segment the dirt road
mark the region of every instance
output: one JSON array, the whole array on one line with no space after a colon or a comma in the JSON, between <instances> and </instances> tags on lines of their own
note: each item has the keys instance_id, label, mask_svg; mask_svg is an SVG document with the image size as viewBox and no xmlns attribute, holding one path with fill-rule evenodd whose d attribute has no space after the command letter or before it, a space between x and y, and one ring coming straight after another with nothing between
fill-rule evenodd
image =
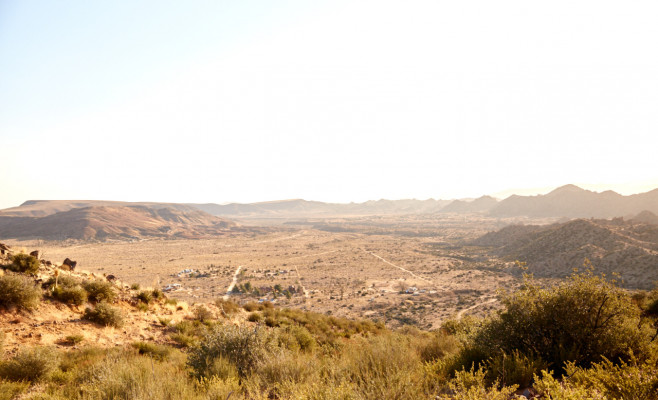
<instances>
[{"instance_id":1,"label":"dirt road","mask_svg":"<svg viewBox=\"0 0 658 400\"><path fill-rule=\"evenodd\" d=\"M238 276L240 271L242 268L242 266L238 266L233 276L233 277L232 281L227 290L225 295L223 296L223 300L228 300L230 294L237 283Z\"/></svg>"},{"instance_id":2,"label":"dirt road","mask_svg":"<svg viewBox=\"0 0 658 400\"><path fill-rule=\"evenodd\" d=\"M417 279L418 279L430 284L433 284L433 282L427 279L417 275L411 271L399 266L392 263L372 252L365 250L363 251L365 251L369 254L377 258L383 262L389 265L399 269L409 274Z\"/></svg>"}]
</instances>

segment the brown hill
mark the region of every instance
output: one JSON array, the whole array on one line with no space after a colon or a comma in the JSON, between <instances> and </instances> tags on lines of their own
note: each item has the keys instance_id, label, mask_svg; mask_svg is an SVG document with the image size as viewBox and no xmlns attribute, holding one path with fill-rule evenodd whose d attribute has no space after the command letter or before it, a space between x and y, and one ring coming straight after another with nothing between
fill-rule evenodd
<instances>
[{"instance_id":1,"label":"brown hill","mask_svg":"<svg viewBox=\"0 0 658 400\"><path fill-rule=\"evenodd\" d=\"M607 220L591 220L578 219L569 222L544 226L513 226L504 228L497 232L489 233L469 244L491 247L491 254L508 261L520 260L527 263L528 271L539 277L563 277L568 275L576 268L581 267L585 259L589 259L595 267L595 271L610 276L614 273L620 273L624 286L636 288L650 289L658 278L658 226L625 222L621 219Z\"/></svg>"},{"instance_id":2,"label":"brown hill","mask_svg":"<svg viewBox=\"0 0 658 400\"><path fill-rule=\"evenodd\" d=\"M631 219L631 221L637 223L641 223L653 225L658 225L658 216L650 211L644 210Z\"/></svg>"},{"instance_id":3,"label":"brown hill","mask_svg":"<svg viewBox=\"0 0 658 400\"><path fill-rule=\"evenodd\" d=\"M646 209L658 214L658 189L649 192L627 196L624 196L612 191L606 191L600 193L582 189L574 185L565 185L545 195L529 196L521 196L513 195L503 200L490 210L490 215L498 217L523 216L534 217L602 218L609 218L627 215L636 214Z\"/></svg>"},{"instance_id":4,"label":"brown hill","mask_svg":"<svg viewBox=\"0 0 658 400\"><path fill-rule=\"evenodd\" d=\"M77 208L52 213L42 217L26 216L9 216L0 213L0 238L35 238L61 240L66 239L95 239L99 240L116 239L136 239L152 237L169 237L194 238L224 234L237 226L234 222L214 216L192 208L188 211L165 207L150 208L141 206L96 206Z\"/></svg>"},{"instance_id":5,"label":"brown hill","mask_svg":"<svg viewBox=\"0 0 658 400\"><path fill-rule=\"evenodd\" d=\"M199 209L192 205L173 203L139 202L106 201L100 200L28 200L19 206L0 210L0 216L40 217L51 215L60 212L67 211L78 208L97 207L143 206L151 209L170 208L185 212L192 212Z\"/></svg>"},{"instance_id":6,"label":"brown hill","mask_svg":"<svg viewBox=\"0 0 658 400\"><path fill-rule=\"evenodd\" d=\"M471 201L459 200L455 200L440 210L441 213L474 213L485 212L490 210L498 204L498 200L490 196L483 196L479 198Z\"/></svg>"}]
</instances>

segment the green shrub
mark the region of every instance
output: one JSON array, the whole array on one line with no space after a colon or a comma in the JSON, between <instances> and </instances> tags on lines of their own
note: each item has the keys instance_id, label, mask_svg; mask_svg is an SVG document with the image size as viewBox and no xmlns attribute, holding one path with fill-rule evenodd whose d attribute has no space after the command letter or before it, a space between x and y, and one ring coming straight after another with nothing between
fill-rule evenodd
<instances>
[{"instance_id":1,"label":"green shrub","mask_svg":"<svg viewBox=\"0 0 658 400\"><path fill-rule=\"evenodd\" d=\"M83 317L85 319L103 326L109 326L120 327L123 323L123 315L119 309L111 306L108 303L102 302L96 305L95 308L86 308Z\"/></svg>"},{"instance_id":2,"label":"green shrub","mask_svg":"<svg viewBox=\"0 0 658 400\"><path fill-rule=\"evenodd\" d=\"M54 288L57 282L57 287L63 287L68 288L82 285L82 280L78 279L71 276L60 274L58 277L52 276L44 283L44 288Z\"/></svg>"},{"instance_id":3,"label":"green shrub","mask_svg":"<svg viewBox=\"0 0 658 400\"><path fill-rule=\"evenodd\" d=\"M98 280L93 280L89 281L85 281L83 284L83 288L88 292L88 297L90 301L99 302L112 302L116 295L114 290L112 286L109 282Z\"/></svg>"},{"instance_id":4,"label":"green shrub","mask_svg":"<svg viewBox=\"0 0 658 400\"><path fill-rule=\"evenodd\" d=\"M47 347L34 347L21 351L11 359L0 363L0 377L12 381L28 381L32 382L47 378L55 369L59 363L59 354L55 349Z\"/></svg>"},{"instance_id":5,"label":"green shrub","mask_svg":"<svg viewBox=\"0 0 658 400\"><path fill-rule=\"evenodd\" d=\"M222 357L235 365L240 376L244 377L251 372L264 360L269 348L269 338L263 330L255 329L245 326L217 326L203 339L199 345L190 351L188 363L193 370L193 374L197 377L212 377L212 365L215 360Z\"/></svg>"},{"instance_id":6,"label":"green shrub","mask_svg":"<svg viewBox=\"0 0 658 400\"><path fill-rule=\"evenodd\" d=\"M541 393L548 399L561 399L571 395L583 393L600 393L601 398L610 399L639 400L658 398L658 366L655 359L640 361L632 357L630 363L622 362L617 365L606 359L587 368L576 367L573 362L566 365L566 375L559 388L554 384L553 380L546 376L538 380L537 386Z\"/></svg>"},{"instance_id":7,"label":"green shrub","mask_svg":"<svg viewBox=\"0 0 658 400\"><path fill-rule=\"evenodd\" d=\"M172 349L170 347L153 343L147 342L136 342L131 345L137 349L139 354L146 354L151 356L156 359L161 360L168 358L170 354Z\"/></svg>"},{"instance_id":8,"label":"green shrub","mask_svg":"<svg viewBox=\"0 0 658 400\"><path fill-rule=\"evenodd\" d=\"M498 390L497 384L487 387L484 371L477 371L473 369L467 370L457 371L455 377L447 383L451 394L448 398L454 400L509 400L517 387L515 386L505 386Z\"/></svg>"},{"instance_id":9,"label":"green shrub","mask_svg":"<svg viewBox=\"0 0 658 400\"><path fill-rule=\"evenodd\" d=\"M132 290L139 290L140 288L140 284L138 283L133 283L133 285L132 283L130 287L131 289Z\"/></svg>"},{"instance_id":10,"label":"green shrub","mask_svg":"<svg viewBox=\"0 0 658 400\"><path fill-rule=\"evenodd\" d=\"M20 253L11 257L12 264L8 265L6 268L12 271L17 272L30 274L35 275L38 271L40 264L39 260L36 257Z\"/></svg>"},{"instance_id":11,"label":"green shrub","mask_svg":"<svg viewBox=\"0 0 658 400\"><path fill-rule=\"evenodd\" d=\"M18 275L9 274L0 276L0 306L5 307L16 307L20 309L30 310L34 309L38 306L42 296L42 292L35 284L33 280L27 277Z\"/></svg>"},{"instance_id":12,"label":"green shrub","mask_svg":"<svg viewBox=\"0 0 658 400\"><path fill-rule=\"evenodd\" d=\"M175 333L170 336L171 340L172 340L176 343L182 347L192 347L198 344L199 340L194 336L188 334L180 333Z\"/></svg>"},{"instance_id":13,"label":"green shrub","mask_svg":"<svg viewBox=\"0 0 658 400\"><path fill-rule=\"evenodd\" d=\"M573 361L579 366L587 366L606 358L612 360L628 360L629 354L648 354L649 334L640 317L640 310L632 302L628 294L610 282L588 271L582 274L576 274L554 286L546 289L541 288L528 279L523 288L502 298L505 310L485 325L475 334L471 344L489 357L494 357L501 352L511 354L517 349L522 353L534 359L541 359L553 366L561 373L566 362Z\"/></svg>"},{"instance_id":14,"label":"green shrub","mask_svg":"<svg viewBox=\"0 0 658 400\"><path fill-rule=\"evenodd\" d=\"M80 286L67 287L61 286L57 286L52 292L52 296L59 301L67 304L71 304L80 306L86 303L88 299L88 295L86 291Z\"/></svg>"}]
</instances>

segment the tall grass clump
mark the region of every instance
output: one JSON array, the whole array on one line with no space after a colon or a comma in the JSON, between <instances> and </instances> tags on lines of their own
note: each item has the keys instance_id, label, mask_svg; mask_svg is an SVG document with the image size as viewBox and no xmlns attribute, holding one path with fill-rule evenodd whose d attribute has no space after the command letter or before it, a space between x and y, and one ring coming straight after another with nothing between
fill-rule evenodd
<instances>
[{"instance_id":1,"label":"tall grass clump","mask_svg":"<svg viewBox=\"0 0 658 400\"><path fill-rule=\"evenodd\" d=\"M25 310L33 310L39 305L42 295L42 290L35 286L34 280L24 276L10 274L0 276L0 306L5 308L14 307Z\"/></svg>"},{"instance_id":2,"label":"tall grass clump","mask_svg":"<svg viewBox=\"0 0 658 400\"><path fill-rule=\"evenodd\" d=\"M198 346L191 350L188 359L188 365L192 368L194 377L208 377L212 376L214 362L221 357L234 365L241 377L245 377L257 367L265 358L270 346L270 339L263 329L256 329L245 326L220 326L214 327L205 337Z\"/></svg>"},{"instance_id":3,"label":"tall grass clump","mask_svg":"<svg viewBox=\"0 0 658 400\"><path fill-rule=\"evenodd\" d=\"M0 378L6 379L12 381L28 381L33 382L48 378L50 375L58 366L60 357L58 352L54 349L49 347L35 347L22 350L14 357L4 362L0 363Z\"/></svg>"}]
</instances>

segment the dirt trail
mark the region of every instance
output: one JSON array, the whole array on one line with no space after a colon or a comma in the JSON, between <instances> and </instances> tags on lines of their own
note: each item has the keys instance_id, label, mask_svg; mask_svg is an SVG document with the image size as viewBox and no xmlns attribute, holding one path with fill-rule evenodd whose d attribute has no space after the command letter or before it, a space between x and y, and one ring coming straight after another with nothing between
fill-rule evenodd
<instances>
[{"instance_id":1,"label":"dirt trail","mask_svg":"<svg viewBox=\"0 0 658 400\"><path fill-rule=\"evenodd\" d=\"M296 265L295 268L299 281L299 284L302 289L304 296L307 300L309 297L309 293L301 282L301 276L297 267Z\"/></svg>"},{"instance_id":2,"label":"dirt trail","mask_svg":"<svg viewBox=\"0 0 658 400\"><path fill-rule=\"evenodd\" d=\"M465 309L461 310L457 313L456 320L460 320L465 312L469 311L481 306L495 302L498 299L494 298L492 298L488 300L480 303L478 303Z\"/></svg>"},{"instance_id":3,"label":"dirt trail","mask_svg":"<svg viewBox=\"0 0 658 400\"><path fill-rule=\"evenodd\" d=\"M365 251L369 254L377 258L383 262L394 267L399 269L409 274L418 279L433 285L433 282L427 279L417 275L413 272L390 262L376 254L372 252L365 250L363 251Z\"/></svg>"},{"instance_id":4,"label":"dirt trail","mask_svg":"<svg viewBox=\"0 0 658 400\"><path fill-rule=\"evenodd\" d=\"M230 294L237 283L238 275L242 268L242 266L238 266L233 276L233 277L232 281L227 290L225 295L223 296L223 300L228 300Z\"/></svg>"}]
</instances>

